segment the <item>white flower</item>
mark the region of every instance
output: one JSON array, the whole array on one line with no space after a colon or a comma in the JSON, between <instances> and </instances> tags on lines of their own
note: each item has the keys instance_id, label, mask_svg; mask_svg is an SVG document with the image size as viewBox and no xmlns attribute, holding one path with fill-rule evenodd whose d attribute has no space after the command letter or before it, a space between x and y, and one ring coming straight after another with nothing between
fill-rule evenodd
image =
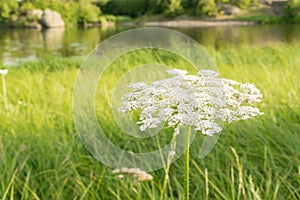
<instances>
[{"instance_id":1,"label":"white flower","mask_svg":"<svg viewBox=\"0 0 300 200\"><path fill-rule=\"evenodd\" d=\"M211 135L218 133L222 130L222 122L231 122L248 118L263 114L258 108L252 107L253 104L261 101L262 95L258 89L254 85L249 83L243 84L233 80L219 78L217 72L209 70L203 70L199 71L197 76L193 75L188 75L186 70L173 69L166 71L173 76L171 78L157 81L150 84L142 83L132 83L128 86L132 89L132 92L123 96L123 102L120 111L125 112L135 110L140 110L141 114L137 123L142 131L148 128L155 128L166 121L168 125L174 128L176 133L179 133L179 128L184 125L191 126L207 135Z\"/></svg>"},{"instance_id":2,"label":"white flower","mask_svg":"<svg viewBox=\"0 0 300 200\"><path fill-rule=\"evenodd\" d=\"M200 70L198 73L198 75L206 77L218 77L219 75L219 73L215 71L209 70Z\"/></svg>"},{"instance_id":3,"label":"white flower","mask_svg":"<svg viewBox=\"0 0 300 200\"><path fill-rule=\"evenodd\" d=\"M8 71L7 69L4 69L0 70L0 72L1 75L5 75L9 72Z\"/></svg>"},{"instance_id":4,"label":"white flower","mask_svg":"<svg viewBox=\"0 0 300 200\"><path fill-rule=\"evenodd\" d=\"M170 70L167 70L168 73L172 75L186 75L187 73L187 71L185 70L174 69Z\"/></svg>"}]
</instances>

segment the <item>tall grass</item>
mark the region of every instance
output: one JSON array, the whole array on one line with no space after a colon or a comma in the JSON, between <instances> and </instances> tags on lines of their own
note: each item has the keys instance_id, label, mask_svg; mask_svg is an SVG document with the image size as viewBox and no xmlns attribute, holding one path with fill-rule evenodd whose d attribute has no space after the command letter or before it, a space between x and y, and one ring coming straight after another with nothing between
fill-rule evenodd
<instances>
[{"instance_id":1,"label":"tall grass","mask_svg":"<svg viewBox=\"0 0 300 200\"><path fill-rule=\"evenodd\" d=\"M164 180L164 169L152 172L153 180L149 182L135 182L129 177L119 179L111 173L112 169L105 166L96 160L86 151L75 130L72 115L72 89L81 61L66 59L47 59L42 61L30 62L14 68L9 68L9 73L6 78L8 101L8 109L4 109L4 105L0 104L0 199L146 199L159 199L162 194L164 199L184 199L184 159L181 158L171 165L167 191L161 191ZM195 199L300 199L300 106L299 102L300 86L300 47L296 45L277 44L263 47L241 46L234 49L225 49L218 51L208 48L208 52L217 63L222 76L244 82L252 82L263 92L264 98L260 107L266 115L248 121L244 121L225 126L219 141L211 153L203 159L197 157L199 149L204 137L199 133L191 147L190 184L190 198ZM152 150L156 146L147 141L144 145L134 141L130 145L122 143L123 135L110 118L110 113L104 114L99 113L110 103L96 97L98 118L105 119L104 128L114 141L126 149L138 151ZM114 63L116 70L107 71L107 84L113 84L128 67L144 62L153 61L160 62L159 57L145 52L139 55L140 62L129 55ZM173 66L184 68L187 63L176 59L171 55L166 55L165 59ZM169 135L161 143L166 143L173 135ZM0 91L0 100L4 97ZM106 87L99 87L100 92Z\"/></svg>"}]
</instances>

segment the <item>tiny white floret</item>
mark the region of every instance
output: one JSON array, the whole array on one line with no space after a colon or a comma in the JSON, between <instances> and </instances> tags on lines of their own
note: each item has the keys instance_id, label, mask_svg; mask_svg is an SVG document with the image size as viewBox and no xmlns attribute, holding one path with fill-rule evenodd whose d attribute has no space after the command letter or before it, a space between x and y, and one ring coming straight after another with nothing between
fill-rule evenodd
<instances>
[{"instance_id":1,"label":"tiny white floret","mask_svg":"<svg viewBox=\"0 0 300 200\"><path fill-rule=\"evenodd\" d=\"M7 69L4 69L0 70L0 72L1 75L5 75L9 72L8 71Z\"/></svg>"}]
</instances>

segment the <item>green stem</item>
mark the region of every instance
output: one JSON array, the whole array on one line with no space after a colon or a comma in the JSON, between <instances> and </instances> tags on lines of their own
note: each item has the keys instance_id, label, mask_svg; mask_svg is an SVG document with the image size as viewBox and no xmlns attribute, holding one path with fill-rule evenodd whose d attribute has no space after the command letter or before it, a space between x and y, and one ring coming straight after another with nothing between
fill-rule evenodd
<instances>
[{"instance_id":1,"label":"green stem","mask_svg":"<svg viewBox=\"0 0 300 200\"><path fill-rule=\"evenodd\" d=\"M185 159L185 200L189 200L189 156L190 140L190 125L187 129L186 138L186 142Z\"/></svg>"},{"instance_id":2,"label":"green stem","mask_svg":"<svg viewBox=\"0 0 300 200\"><path fill-rule=\"evenodd\" d=\"M161 200L162 200L164 192L168 183L169 179L169 172L173 157L174 156L170 156L170 152L176 150L176 135L177 135L175 131L173 134L173 135L171 143L171 147L168 157L167 162L167 166L163 168L165 168L165 175L164 179L163 186L161 194L162 194L161 196ZM164 159L163 160L164 162Z\"/></svg>"},{"instance_id":3,"label":"green stem","mask_svg":"<svg viewBox=\"0 0 300 200\"><path fill-rule=\"evenodd\" d=\"M165 174L163 185L161 189L161 193L160 200L162 200L164 197L164 192L166 189L166 187L169 181L169 172L173 157L174 156L170 156L170 152L169 153L167 161L167 165L165 165L164 158L161 151L161 147L160 149L160 153L162 160L164 166ZM171 142L171 144L172 142L170 151L174 151L176 150L176 135L177 135L175 131L173 134L173 137ZM160 148L160 144L158 138L157 141L158 145Z\"/></svg>"},{"instance_id":4,"label":"green stem","mask_svg":"<svg viewBox=\"0 0 300 200\"><path fill-rule=\"evenodd\" d=\"M6 75L2 75L2 79L3 91L4 105L5 109L9 108L8 107L7 96L6 86L5 77L4 76Z\"/></svg>"}]
</instances>

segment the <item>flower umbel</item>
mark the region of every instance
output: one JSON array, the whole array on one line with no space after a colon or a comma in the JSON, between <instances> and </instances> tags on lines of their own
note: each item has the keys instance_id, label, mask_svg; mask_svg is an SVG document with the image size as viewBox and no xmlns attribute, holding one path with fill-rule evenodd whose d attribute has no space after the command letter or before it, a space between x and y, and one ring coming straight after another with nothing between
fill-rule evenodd
<instances>
[{"instance_id":1,"label":"flower umbel","mask_svg":"<svg viewBox=\"0 0 300 200\"><path fill-rule=\"evenodd\" d=\"M173 69L166 71L173 77L148 84L142 82L136 83L132 83L128 86L132 89L132 92L123 96L121 111L126 112L134 110L139 110L141 111L138 123L136 124L140 125L140 130L143 131L147 128L155 128L160 124L165 122L179 133L179 128L184 125L191 126L196 130L200 130L204 135L212 135L220 132L222 129L221 122L231 122L245 119L264 114L257 108L252 105L261 101L262 95L255 85L248 83L244 84L233 80L220 78L217 72L210 70L200 70L197 75L188 75L186 70Z\"/></svg>"}]
</instances>

